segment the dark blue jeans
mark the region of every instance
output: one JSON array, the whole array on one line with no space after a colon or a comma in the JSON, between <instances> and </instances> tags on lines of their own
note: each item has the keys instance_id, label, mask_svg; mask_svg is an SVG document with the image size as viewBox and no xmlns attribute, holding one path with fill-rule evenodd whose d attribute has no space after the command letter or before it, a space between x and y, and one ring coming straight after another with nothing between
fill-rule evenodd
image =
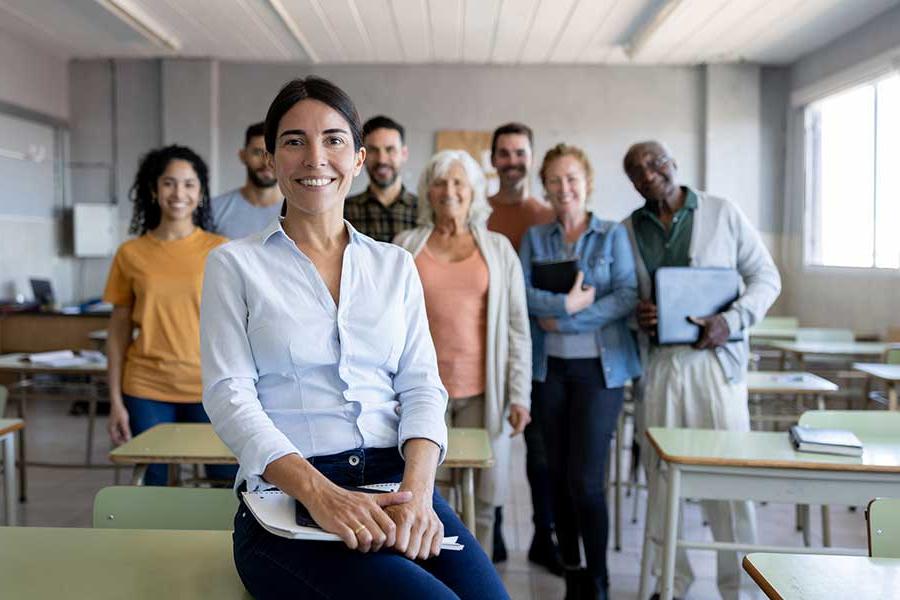
<instances>
[{"instance_id":1,"label":"dark blue jeans","mask_svg":"<svg viewBox=\"0 0 900 600\"><path fill-rule=\"evenodd\" d=\"M264 530L242 503L235 517L234 528L234 557L238 572L247 590L256 600L279 599L341 599L345 598L439 600L462 599L496 600L509 598L495 569L474 538L442 497L436 491L433 498L434 509L443 523L446 536L459 536L459 542L465 546L463 551L442 551L439 556L424 561L410 560L390 549L364 554L349 549L341 542L304 541L278 537ZM361 485L385 482L398 482L402 479L404 463L396 448L359 449L334 455L310 458L310 462L329 479L339 485ZM355 466L349 462L352 455L360 459Z\"/></svg>"},{"instance_id":2,"label":"dark blue jeans","mask_svg":"<svg viewBox=\"0 0 900 600\"><path fill-rule=\"evenodd\" d=\"M606 389L600 359L561 359L549 356L546 380L537 384L539 398L537 418L541 425L550 469L556 530L562 559L567 566L578 566L581 561L579 536L583 543L588 571L602 589L608 588L608 574L606 561L609 527L609 519L604 487L611 438L623 405L623 388Z\"/></svg>"},{"instance_id":3,"label":"dark blue jeans","mask_svg":"<svg viewBox=\"0 0 900 600\"><path fill-rule=\"evenodd\" d=\"M540 400L537 390L538 382L532 382L531 405L531 410L534 420L524 429L524 439L526 447L526 473L530 488L533 510L533 521L536 536L548 536L553 528L552 498L550 488L550 478L546 450L540 423L538 419Z\"/></svg>"},{"instance_id":4,"label":"dark blue jeans","mask_svg":"<svg viewBox=\"0 0 900 600\"><path fill-rule=\"evenodd\" d=\"M179 403L154 400L136 397L125 394L123 397L125 406L129 414L129 421L132 434L137 435L158 424L165 423L210 423L209 419L201 403ZM153 464L148 467L144 479L144 485L166 486L168 481L168 475L167 464ZM237 472L237 465L205 465L206 476L211 479L233 481Z\"/></svg>"}]
</instances>

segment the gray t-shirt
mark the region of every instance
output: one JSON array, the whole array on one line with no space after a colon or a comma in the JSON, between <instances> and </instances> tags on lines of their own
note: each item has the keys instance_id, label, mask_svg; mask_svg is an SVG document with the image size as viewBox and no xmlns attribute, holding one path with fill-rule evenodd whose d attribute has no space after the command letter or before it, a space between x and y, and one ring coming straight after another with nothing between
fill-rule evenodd
<instances>
[{"instance_id":1,"label":"gray t-shirt","mask_svg":"<svg viewBox=\"0 0 900 600\"><path fill-rule=\"evenodd\" d=\"M281 212L282 202L277 202L269 206L261 207L255 206L246 200L242 195L240 189L235 189L212 199L211 206L214 232L232 239L242 238L259 232L272 222Z\"/></svg>"}]
</instances>

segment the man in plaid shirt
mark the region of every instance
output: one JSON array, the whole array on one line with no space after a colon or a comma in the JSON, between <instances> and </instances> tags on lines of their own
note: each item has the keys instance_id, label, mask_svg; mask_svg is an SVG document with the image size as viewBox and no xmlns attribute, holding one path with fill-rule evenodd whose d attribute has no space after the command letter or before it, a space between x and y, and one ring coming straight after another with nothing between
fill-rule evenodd
<instances>
[{"instance_id":1,"label":"man in plaid shirt","mask_svg":"<svg viewBox=\"0 0 900 600\"><path fill-rule=\"evenodd\" d=\"M343 215L358 231L380 241L391 242L397 233L416 226L418 198L404 187L399 173L408 158L408 149L405 144L404 129L400 124L385 116L377 116L368 120L363 127L363 139L367 152L365 164L370 183L367 189L361 193L347 198Z\"/></svg>"}]
</instances>

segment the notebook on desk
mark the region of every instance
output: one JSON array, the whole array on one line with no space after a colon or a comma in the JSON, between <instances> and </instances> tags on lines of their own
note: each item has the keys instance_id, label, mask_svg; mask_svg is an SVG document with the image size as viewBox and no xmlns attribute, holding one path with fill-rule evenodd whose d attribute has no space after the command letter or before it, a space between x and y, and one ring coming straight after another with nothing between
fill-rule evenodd
<instances>
[{"instance_id":1,"label":"notebook on desk","mask_svg":"<svg viewBox=\"0 0 900 600\"><path fill-rule=\"evenodd\" d=\"M824 429L795 425L790 428L789 433L793 446L797 451L859 457L863 455L863 446L859 439L851 432L846 430Z\"/></svg>"},{"instance_id":2,"label":"notebook on desk","mask_svg":"<svg viewBox=\"0 0 900 600\"><path fill-rule=\"evenodd\" d=\"M690 321L688 317L703 317L720 313L725 310L739 297L741 281L739 273L735 269L684 267L661 267L655 272L656 300L658 314L657 339L660 344L692 344L700 340L701 328ZM729 341L738 341L743 339L744 331L730 332Z\"/></svg>"}]
</instances>

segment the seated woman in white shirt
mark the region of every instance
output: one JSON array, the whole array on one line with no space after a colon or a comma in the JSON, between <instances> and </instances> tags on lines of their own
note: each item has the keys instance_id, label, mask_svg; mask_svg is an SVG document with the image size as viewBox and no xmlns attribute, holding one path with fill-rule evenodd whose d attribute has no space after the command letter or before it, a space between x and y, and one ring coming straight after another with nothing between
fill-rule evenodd
<instances>
[{"instance_id":1,"label":"seated woman in white shirt","mask_svg":"<svg viewBox=\"0 0 900 600\"><path fill-rule=\"evenodd\" d=\"M265 531L242 504L235 517L234 551L236 567L248 591L256 598L348 598L361 594L368 598L509 598L489 560L434 487L435 470L446 452L447 434L444 422L447 395L440 380L426 316L421 284L411 255L401 248L373 240L355 231L342 217L345 198L365 159L359 116L348 95L328 81L313 77L288 82L270 106L265 123L265 144L287 205L287 214L256 235L224 245L209 255L200 314L204 405L217 432L239 459L238 488L252 490L276 487L300 501L322 528L340 536L344 544L284 539ZM399 492L376 495L354 492L341 487L399 481ZM458 536L464 551L439 551L444 535Z\"/></svg>"}]
</instances>

